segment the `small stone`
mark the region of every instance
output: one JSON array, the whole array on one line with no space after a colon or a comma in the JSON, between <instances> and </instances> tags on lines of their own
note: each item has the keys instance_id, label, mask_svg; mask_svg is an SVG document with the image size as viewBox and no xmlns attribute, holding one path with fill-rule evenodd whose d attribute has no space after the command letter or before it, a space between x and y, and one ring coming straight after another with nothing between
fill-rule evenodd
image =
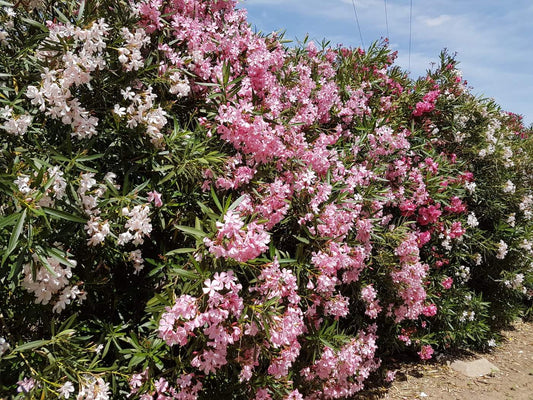
<instances>
[{"instance_id":1,"label":"small stone","mask_svg":"<svg viewBox=\"0 0 533 400\"><path fill-rule=\"evenodd\" d=\"M484 358L471 361L462 361L458 360L451 363L450 367L456 371L465 375L469 377L478 377L492 374L492 373L500 371L497 367Z\"/></svg>"}]
</instances>

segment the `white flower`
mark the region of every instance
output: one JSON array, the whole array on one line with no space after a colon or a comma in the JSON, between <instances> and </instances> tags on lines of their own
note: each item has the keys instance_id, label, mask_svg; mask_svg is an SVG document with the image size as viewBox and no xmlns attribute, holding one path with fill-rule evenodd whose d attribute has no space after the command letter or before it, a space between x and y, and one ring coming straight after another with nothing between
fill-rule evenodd
<instances>
[{"instance_id":1,"label":"white flower","mask_svg":"<svg viewBox=\"0 0 533 400\"><path fill-rule=\"evenodd\" d=\"M503 192L508 193L514 193L516 188L512 181L508 180L505 184L503 190Z\"/></svg>"},{"instance_id":2,"label":"white flower","mask_svg":"<svg viewBox=\"0 0 533 400\"><path fill-rule=\"evenodd\" d=\"M503 151L503 155L504 159L508 160L512 158L513 154L513 153L512 149L508 147L504 147Z\"/></svg>"},{"instance_id":3,"label":"white flower","mask_svg":"<svg viewBox=\"0 0 533 400\"><path fill-rule=\"evenodd\" d=\"M20 285L29 292L35 294L35 303L41 303L45 305L49 303L55 295L65 288L72 276L71 268L76 266L76 260L69 260L69 265L62 265L56 260L52 258L45 258L48 264L46 268L41 262L38 256L34 253L33 260L33 269L35 269L35 273L33 273L31 264L27 264L23 266L23 273L24 277ZM64 309L64 304L56 304L53 311ZM61 302L61 297L59 301ZM69 302L64 303L68 304Z\"/></svg>"},{"instance_id":4,"label":"white flower","mask_svg":"<svg viewBox=\"0 0 533 400\"><path fill-rule=\"evenodd\" d=\"M63 177L63 173L58 166L48 168L48 173L51 180L52 178L54 182L53 187L54 195L57 199L61 199L64 195L66 190L67 185L66 181Z\"/></svg>"},{"instance_id":5,"label":"white flower","mask_svg":"<svg viewBox=\"0 0 533 400\"><path fill-rule=\"evenodd\" d=\"M86 222L85 229L89 235L91 235L87 242L89 246L95 246L104 242L105 239L110 232L110 228L109 224L107 220L100 223L100 217L91 216L91 218Z\"/></svg>"},{"instance_id":6,"label":"white flower","mask_svg":"<svg viewBox=\"0 0 533 400\"><path fill-rule=\"evenodd\" d=\"M17 186L19 191L23 194L27 194L31 192L32 189L29 186L30 177L27 175L19 175L15 181L14 182Z\"/></svg>"},{"instance_id":7,"label":"white flower","mask_svg":"<svg viewBox=\"0 0 533 400\"><path fill-rule=\"evenodd\" d=\"M142 47L150 42L150 37L146 35L145 30L138 27L133 35L127 27L122 27L121 34L125 41L125 47L118 48L119 60L123 65L126 71L137 70L144 65L144 61L140 51Z\"/></svg>"},{"instance_id":8,"label":"white flower","mask_svg":"<svg viewBox=\"0 0 533 400\"><path fill-rule=\"evenodd\" d=\"M130 89L132 88L128 86L125 90L121 89L121 93L125 101L126 100L133 100L135 96L135 93Z\"/></svg>"},{"instance_id":9,"label":"white flower","mask_svg":"<svg viewBox=\"0 0 533 400\"><path fill-rule=\"evenodd\" d=\"M471 227L476 227L480 224L479 223L474 213L473 212L469 214L467 218L467 224Z\"/></svg>"},{"instance_id":10,"label":"white flower","mask_svg":"<svg viewBox=\"0 0 533 400\"><path fill-rule=\"evenodd\" d=\"M474 182L467 182L466 184L465 182L465 187L468 191L471 194L475 192L476 187L476 183Z\"/></svg>"},{"instance_id":11,"label":"white flower","mask_svg":"<svg viewBox=\"0 0 533 400\"><path fill-rule=\"evenodd\" d=\"M171 83L172 81L172 85L169 90L169 93L176 94L178 98L188 96L190 93L190 86L187 78L181 76L180 72L174 72L170 77Z\"/></svg>"},{"instance_id":12,"label":"white flower","mask_svg":"<svg viewBox=\"0 0 533 400\"><path fill-rule=\"evenodd\" d=\"M102 378L96 378L92 376L85 376L85 382L81 385L80 390L76 398L78 400L109 400L109 384L105 382Z\"/></svg>"},{"instance_id":13,"label":"white flower","mask_svg":"<svg viewBox=\"0 0 533 400\"><path fill-rule=\"evenodd\" d=\"M529 251L531 252L533 248L533 242L526 240L528 239L523 239L522 243L520 245L521 248L527 251Z\"/></svg>"},{"instance_id":14,"label":"white flower","mask_svg":"<svg viewBox=\"0 0 533 400\"><path fill-rule=\"evenodd\" d=\"M117 242L118 245L124 245L129 242L133 239L133 235L128 231L120 234L119 235Z\"/></svg>"},{"instance_id":15,"label":"white flower","mask_svg":"<svg viewBox=\"0 0 533 400\"><path fill-rule=\"evenodd\" d=\"M70 304L72 300L78 299L80 303L86 298L86 293L79 290L78 286L68 286L63 289L63 291L56 302L53 308L53 312L59 313L65 309L67 304Z\"/></svg>"},{"instance_id":16,"label":"white flower","mask_svg":"<svg viewBox=\"0 0 533 400\"><path fill-rule=\"evenodd\" d=\"M138 250L130 251L128 259L133 262L133 264L135 271L134 273L137 274L144 268L144 260L142 256L141 250L137 249Z\"/></svg>"},{"instance_id":17,"label":"white flower","mask_svg":"<svg viewBox=\"0 0 533 400\"><path fill-rule=\"evenodd\" d=\"M35 386L36 381L32 378L25 378L22 380L17 382L18 386L17 391L19 393L27 393L31 391Z\"/></svg>"},{"instance_id":18,"label":"white flower","mask_svg":"<svg viewBox=\"0 0 533 400\"><path fill-rule=\"evenodd\" d=\"M0 30L0 42L3 44L7 44L8 40L6 39L10 36L9 35L5 30Z\"/></svg>"},{"instance_id":19,"label":"white flower","mask_svg":"<svg viewBox=\"0 0 533 400\"><path fill-rule=\"evenodd\" d=\"M508 251L508 245L502 240L500 240L497 250L496 258L500 259L504 259Z\"/></svg>"},{"instance_id":20,"label":"white flower","mask_svg":"<svg viewBox=\"0 0 533 400\"><path fill-rule=\"evenodd\" d=\"M0 358L10 347L9 343L4 339L6 338L0 337Z\"/></svg>"},{"instance_id":21,"label":"white flower","mask_svg":"<svg viewBox=\"0 0 533 400\"><path fill-rule=\"evenodd\" d=\"M58 390L58 392L61 398L62 397L66 399L71 397L69 396L75 391L74 386L71 381L66 381Z\"/></svg>"},{"instance_id":22,"label":"white flower","mask_svg":"<svg viewBox=\"0 0 533 400\"><path fill-rule=\"evenodd\" d=\"M0 128L2 128L11 134L21 136L25 134L33 119L29 114L23 114L19 115L13 116L4 123Z\"/></svg>"},{"instance_id":23,"label":"white flower","mask_svg":"<svg viewBox=\"0 0 533 400\"><path fill-rule=\"evenodd\" d=\"M13 8L11 7L4 7L4 11L5 11L7 16L10 18L12 18L16 16L16 14Z\"/></svg>"},{"instance_id":24,"label":"white flower","mask_svg":"<svg viewBox=\"0 0 533 400\"><path fill-rule=\"evenodd\" d=\"M93 173L85 173L81 175L81 177L80 186L77 192L81 195L85 194L88 190L89 190L96 184L96 180L93 178L95 174Z\"/></svg>"},{"instance_id":25,"label":"white flower","mask_svg":"<svg viewBox=\"0 0 533 400\"><path fill-rule=\"evenodd\" d=\"M468 133L463 133L459 131L455 131L457 132L454 132L454 136L455 142L460 143L464 141L464 140L468 135Z\"/></svg>"},{"instance_id":26,"label":"white flower","mask_svg":"<svg viewBox=\"0 0 533 400\"><path fill-rule=\"evenodd\" d=\"M125 107L121 107L119 104L115 104L113 111L115 115L116 115L121 118L125 115L126 115L126 109Z\"/></svg>"},{"instance_id":27,"label":"white flower","mask_svg":"<svg viewBox=\"0 0 533 400\"><path fill-rule=\"evenodd\" d=\"M513 213L509 215L506 221L511 227L514 227L516 222L515 217L516 216L515 213Z\"/></svg>"},{"instance_id":28,"label":"white flower","mask_svg":"<svg viewBox=\"0 0 533 400\"><path fill-rule=\"evenodd\" d=\"M137 245L144 243L143 236L147 236L151 233L152 229L151 221L148 215L150 211L149 207L145 205L136 205L130 212L127 207L122 210L122 214L131 218L125 223L125 228L130 232L132 232L133 238L133 243ZM120 235L118 244L123 244L132 239L124 233Z\"/></svg>"},{"instance_id":29,"label":"white flower","mask_svg":"<svg viewBox=\"0 0 533 400\"><path fill-rule=\"evenodd\" d=\"M455 276L462 279L465 283L466 282L470 279L470 268L462 265L460 265L458 271L455 272Z\"/></svg>"}]
</instances>

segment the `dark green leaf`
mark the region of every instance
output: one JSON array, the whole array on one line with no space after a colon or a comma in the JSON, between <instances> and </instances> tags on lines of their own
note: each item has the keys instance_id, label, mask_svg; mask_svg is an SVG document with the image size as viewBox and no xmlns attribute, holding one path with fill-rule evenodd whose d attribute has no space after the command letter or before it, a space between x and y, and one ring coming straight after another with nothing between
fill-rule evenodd
<instances>
[{"instance_id":1,"label":"dark green leaf","mask_svg":"<svg viewBox=\"0 0 533 400\"><path fill-rule=\"evenodd\" d=\"M85 223L88 221L87 220L75 215L62 211L56 209L52 209L47 207L43 207L45 213L49 215L58 219L61 219L73 222L81 223Z\"/></svg>"}]
</instances>

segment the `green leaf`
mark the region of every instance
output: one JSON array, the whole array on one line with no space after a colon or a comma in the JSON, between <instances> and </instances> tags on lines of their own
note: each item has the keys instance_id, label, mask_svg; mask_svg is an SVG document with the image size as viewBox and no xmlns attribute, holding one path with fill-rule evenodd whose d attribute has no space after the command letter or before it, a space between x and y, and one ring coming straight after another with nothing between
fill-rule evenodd
<instances>
[{"instance_id":1,"label":"green leaf","mask_svg":"<svg viewBox=\"0 0 533 400\"><path fill-rule=\"evenodd\" d=\"M56 209L52 209L47 207L43 207L45 213L49 215L58 219L61 219L73 222L81 223L85 223L88 221L87 220L75 215L62 211Z\"/></svg>"},{"instance_id":2,"label":"green leaf","mask_svg":"<svg viewBox=\"0 0 533 400\"><path fill-rule=\"evenodd\" d=\"M294 238L303 243L308 244L310 243L309 240L303 237L299 236L293 235Z\"/></svg>"},{"instance_id":3,"label":"green leaf","mask_svg":"<svg viewBox=\"0 0 533 400\"><path fill-rule=\"evenodd\" d=\"M48 32L48 28L44 25L32 19L22 17L21 20L26 23L32 26L36 27L40 29L44 32Z\"/></svg>"},{"instance_id":4,"label":"green leaf","mask_svg":"<svg viewBox=\"0 0 533 400\"><path fill-rule=\"evenodd\" d=\"M49 262L47 258L43 255L39 253L36 253L38 257L41 262L45 267L51 274L52 276L56 277L58 276L54 269Z\"/></svg>"},{"instance_id":5,"label":"green leaf","mask_svg":"<svg viewBox=\"0 0 533 400\"><path fill-rule=\"evenodd\" d=\"M23 228L27 212L27 209L23 209L25 210L20 214L17 222L15 228L12 233L9 241L8 246L2 260L2 266L9 256L17 246L19 238Z\"/></svg>"},{"instance_id":6,"label":"green leaf","mask_svg":"<svg viewBox=\"0 0 533 400\"><path fill-rule=\"evenodd\" d=\"M18 219L19 215L18 213L15 213L1 219L0 220L0 229L6 226L10 225L15 224Z\"/></svg>"},{"instance_id":7,"label":"green leaf","mask_svg":"<svg viewBox=\"0 0 533 400\"><path fill-rule=\"evenodd\" d=\"M45 346L51 342L51 340L38 340L36 341L28 342L13 349L13 352L22 352Z\"/></svg>"},{"instance_id":8,"label":"green leaf","mask_svg":"<svg viewBox=\"0 0 533 400\"><path fill-rule=\"evenodd\" d=\"M63 265L73 268L77 265L73 263L74 262L68 260L65 253L56 248L43 248L39 246L38 248L39 252L46 256L53 258Z\"/></svg>"},{"instance_id":9,"label":"green leaf","mask_svg":"<svg viewBox=\"0 0 533 400\"><path fill-rule=\"evenodd\" d=\"M70 24L70 22L69 20L58 8L54 7L54 11L58 14L58 19L62 22L66 24Z\"/></svg>"},{"instance_id":10,"label":"green leaf","mask_svg":"<svg viewBox=\"0 0 533 400\"><path fill-rule=\"evenodd\" d=\"M132 367L136 366L144 361L146 357L145 355L136 355L134 356L133 356L128 364L128 367Z\"/></svg>"},{"instance_id":11,"label":"green leaf","mask_svg":"<svg viewBox=\"0 0 533 400\"><path fill-rule=\"evenodd\" d=\"M80 6L80 10L79 8L78 14L77 21L80 22L83 16L85 8L85 5L86 1L84 0L82 0Z\"/></svg>"},{"instance_id":12,"label":"green leaf","mask_svg":"<svg viewBox=\"0 0 533 400\"><path fill-rule=\"evenodd\" d=\"M178 249L172 250L166 253L165 256L169 256L177 254L182 254L191 253L195 251L197 249L193 248L180 248Z\"/></svg>"},{"instance_id":13,"label":"green leaf","mask_svg":"<svg viewBox=\"0 0 533 400\"><path fill-rule=\"evenodd\" d=\"M10 272L8 276L8 280L11 280L14 276L18 274L22 268L22 265L25 259L25 252L20 252L15 262L11 265Z\"/></svg>"},{"instance_id":14,"label":"green leaf","mask_svg":"<svg viewBox=\"0 0 533 400\"><path fill-rule=\"evenodd\" d=\"M150 181L145 181L145 182L140 185L139 185L132 190L129 194L131 195L136 194L138 193L149 185Z\"/></svg>"},{"instance_id":15,"label":"green leaf","mask_svg":"<svg viewBox=\"0 0 533 400\"><path fill-rule=\"evenodd\" d=\"M231 211L235 209L247 196L246 195L242 195L233 202L229 207L227 211Z\"/></svg>"},{"instance_id":16,"label":"green leaf","mask_svg":"<svg viewBox=\"0 0 533 400\"><path fill-rule=\"evenodd\" d=\"M211 194L212 198L220 212L223 212L223 209L221 204L215 192L213 187L211 187Z\"/></svg>"},{"instance_id":17,"label":"green leaf","mask_svg":"<svg viewBox=\"0 0 533 400\"><path fill-rule=\"evenodd\" d=\"M172 273L176 273L175 274L187 279L193 280L197 280L199 277L199 275L195 272L185 270L181 268L172 268Z\"/></svg>"},{"instance_id":18,"label":"green leaf","mask_svg":"<svg viewBox=\"0 0 533 400\"><path fill-rule=\"evenodd\" d=\"M80 162L89 161L93 160L98 159L104 156L104 154L96 154L88 156L84 156L77 158L76 157L76 161Z\"/></svg>"},{"instance_id":19,"label":"green leaf","mask_svg":"<svg viewBox=\"0 0 533 400\"><path fill-rule=\"evenodd\" d=\"M176 228L197 238L203 238L207 236L208 235L204 232L198 229L193 228L191 227L178 225Z\"/></svg>"}]
</instances>

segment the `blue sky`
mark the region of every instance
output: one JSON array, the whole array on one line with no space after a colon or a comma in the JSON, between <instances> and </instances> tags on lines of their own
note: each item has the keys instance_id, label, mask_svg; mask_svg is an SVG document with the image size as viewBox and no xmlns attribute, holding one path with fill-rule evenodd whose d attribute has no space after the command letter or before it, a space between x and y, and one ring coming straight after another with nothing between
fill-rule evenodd
<instances>
[{"instance_id":1,"label":"blue sky","mask_svg":"<svg viewBox=\"0 0 533 400\"><path fill-rule=\"evenodd\" d=\"M411 76L416 77L421 75L437 61L440 51L445 48L457 55L459 65L474 94L495 99L503 109L523 115L526 125L533 124L533 0L412 0L411 49L409 58L410 0L354 0L365 47L375 41L387 36L387 22L391 48L400 54L395 63L406 69L410 66ZM239 7L248 9L248 19L254 28L265 33L284 30L288 39L303 39L307 33L317 44L326 38L333 45L341 43L346 46L361 46L361 37L357 27L352 0L242 0Z\"/></svg>"}]
</instances>

